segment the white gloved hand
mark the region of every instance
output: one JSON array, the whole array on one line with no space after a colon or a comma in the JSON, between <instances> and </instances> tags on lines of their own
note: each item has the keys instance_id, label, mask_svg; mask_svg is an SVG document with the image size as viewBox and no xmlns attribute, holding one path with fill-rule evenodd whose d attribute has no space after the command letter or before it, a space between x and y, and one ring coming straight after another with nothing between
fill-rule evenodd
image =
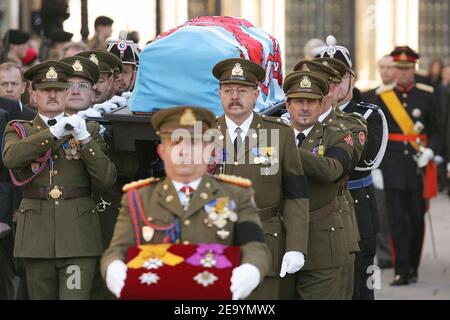
<instances>
[{"instance_id":1,"label":"white gloved hand","mask_svg":"<svg viewBox=\"0 0 450 320\"><path fill-rule=\"evenodd\" d=\"M128 92L123 92L121 96L122 97L128 100L128 99L131 97L132 93L131 91L126 91Z\"/></svg>"},{"instance_id":2,"label":"white gloved hand","mask_svg":"<svg viewBox=\"0 0 450 320\"><path fill-rule=\"evenodd\" d=\"M429 162L429 161L433 159L434 155L434 153L432 149L428 148L426 148L418 158L417 160L417 164L419 168L424 168Z\"/></svg>"},{"instance_id":3,"label":"white gloved hand","mask_svg":"<svg viewBox=\"0 0 450 320\"><path fill-rule=\"evenodd\" d=\"M232 272L231 285L230 289L232 293L232 299L235 300L244 299L249 296L252 291L259 285L260 279L260 273L258 269L254 265L246 263L235 268Z\"/></svg>"},{"instance_id":4,"label":"white gloved hand","mask_svg":"<svg viewBox=\"0 0 450 320\"><path fill-rule=\"evenodd\" d=\"M298 251L289 251L284 254L280 273L280 277L285 277L286 273L293 274L297 272L303 268L305 261L303 253L302 253Z\"/></svg>"},{"instance_id":5,"label":"white gloved hand","mask_svg":"<svg viewBox=\"0 0 450 320\"><path fill-rule=\"evenodd\" d=\"M109 113L112 111L116 110L119 106L116 104L109 101L107 101L100 104L95 104L93 107L93 109L101 113Z\"/></svg>"},{"instance_id":6,"label":"white gloved hand","mask_svg":"<svg viewBox=\"0 0 450 320\"><path fill-rule=\"evenodd\" d=\"M119 96L114 96L108 101L115 104L119 106L119 107L123 107L127 105L128 101L127 102L127 98Z\"/></svg>"},{"instance_id":7,"label":"white gloved hand","mask_svg":"<svg viewBox=\"0 0 450 320\"><path fill-rule=\"evenodd\" d=\"M118 298L120 298L120 294L125 284L125 280L127 275L127 266L123 261L119 260L115 260L109 264L106 271L106 284L109 290Z\"/></svg>"},{"instance_id":8,"label":"white gloved hand","mask_svg":"<svg viewBox=\"0 0 450 320\"><path fill-rule=\"evenodd\" d=\"M82 118L85 120L89 117L101 117L101 113L93 108L88 108L88 109L80 111L77 114Z\"/></svg>"},{"instance_id":9,"label":"white gloved hand","mask_svg":"<svg viewBox=\"0 0 450 320\"><path fill-rule=\"evenodd\" d=\"M68 123L72 125L74 129L72 133L72 134L76 141L81 141L86 139L90 137L91 135L88 131L86 125L86 121L78 115L74 114L68 118Z\"/></svg>"},{"instance_id":10,"label":"white gloved hand","mask_svg":"<svg viewBox=\"0 0 450 320\"><path fill-rule=\"evenodd\" d=\"M436 164L439 165L443 163L444 163L445 159L440 155L435 155L433 159Z\"/></svg>"},{"instance_id":11,"label":"white gloved hand","mask_svg":"<svg viewBox=\"0 0 450 320\"><path fill-rule=\"evenodd\" d=\"M384 181L382 171L379 169L374 169L372 172L373 183L375 188L379 190L384 190Z\"/></svg>"},{"instance_id":12,"label":"white gloved hand","mask_svg":"<svg viewBox=\"0 0 450 320\"><path fill-rule=\"evenodd\" d=\"M69 117L64 117L58 121L57 122L57 123L49 128L50 131L52 135L58 139L60 139L65 136L70 135L73 131L73 129L67 129L66 126L69 122Z\"/></svg>"}]
</instances>

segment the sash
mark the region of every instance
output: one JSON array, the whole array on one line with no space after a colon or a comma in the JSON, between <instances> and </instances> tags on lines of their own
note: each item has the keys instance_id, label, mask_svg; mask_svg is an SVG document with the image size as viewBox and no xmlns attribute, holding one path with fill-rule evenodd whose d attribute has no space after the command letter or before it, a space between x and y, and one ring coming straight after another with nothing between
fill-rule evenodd
<instances>
[{"instance_id":1,"label":"sash","mask_svg":"<svg viewBox=\"0 0 450 320\"><path fill-rule=\"evenodd\" d=\"M384 92L380 95L384 103L387 107L394 119L404 135L415 136L419 136L419 132L414 129L414 124L411 118L405 109L402 105L396 94L392 89L388 91ZM408 141L413 148L417 151L420 150L415 139L408 139Z\"/></svg>"}]
</instances>

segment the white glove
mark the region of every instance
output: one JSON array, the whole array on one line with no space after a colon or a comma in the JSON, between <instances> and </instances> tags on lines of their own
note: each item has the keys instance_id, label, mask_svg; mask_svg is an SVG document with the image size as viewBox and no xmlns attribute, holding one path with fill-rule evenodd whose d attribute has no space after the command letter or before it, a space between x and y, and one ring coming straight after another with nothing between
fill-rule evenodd
<instances>
[{"instance_id":1,"label":"white glove","mask_svg":"<svg viewBox=\"0 0 450 320\"><path fill-rule=\"evenodd\" d=\"M130 91L126 92L123 92L121 96L122 97L128 100L130 98L132 94L132 92Z\"/></svg>"},{"instance_id":2,"label":"white glove","mask_svg":"<svg viewBox=\"0 0 450 320\"><path fill-rule=\"evenodd\" d=\"M115 260L109 264L106 271L106 284L109 290L118 298L120 298L120 294L125 284L125 280L127 275L127 266L123 261L119 260Z\"/></svg>"},{"instance_id":3,"label":"white glove","mask_svg":"<svg viewBox=\"0 0 450 320\"><path fill-rule=\"evenodd\" d=\"M384 190L384 181L382 171L379 169L374 169L372 172L373 183L375 188L379 190Z\"/></svg>"},{"instance_id":4,"label":"white glove","mask_svg":"<svg viewBox=\"0 0 450 320\"><path fill-rule=\"evenodd\" d=\"M119 107L118 105L109 101L106 101L106 102L99 104L95 104L93 107L93 109L101 113L109 113Z\"/></svg>"},{"instance_id":5,"label":"white glove","mask_svg":"<svg viewBox=\"0 0 450 320\"><path fill-rule=\"evenodd\" d=\"M58 139L60 139L65 136L70 135L73 131L73 129L67 129L65 128L66 126L69 122L69 117L64 117L58 121L57 122L57 123L49 128L50 131L52 135Z\"/></svg>"},{"instance_id":6,"label":"white glove","mask_svg":"<svg viewBox=\"0 0 450 320\"><path fill-rule=\"evenodd\" d=\"M72 133L72 134L76 141L81 141L86 139L90 137L92 135L87 131L86 122L86 121L76 114L72 115L73 116L68 117L68 123L72 125L74 129Z\"/></svg>"},{"instance_id":7,"label":"white glove","mask_svg":"<svg viewBox=\"0 0 450 320\"><path fill-rule=\"evenodd\" d=\"M302 253L298 251L290 251L285 253L283 257L280 275L281 278L285 277L286 273L293 274L297 272L303 268L305 261L303 253Z\"/></svg>"},{"instance_id":8,"label":"white glove","mask_svg":"<svg viewBox=\"0 0 450 320\"><path fill-rule=\"evenodd\" d=\"M119 96L114 96L108 101L115 104L121 107L127 106L128 100L127 102L127 98Z\"/></svg>"},{"instance_id":9,"label":"white glove","mask_svg":"<svg viewBox=\"0 0 450 320\"><path fill-rule=\"evenodd\" d=\"M82 118L85 120L89 117L101 117L101 113L93 108L88 108L88 109L80 111L77 114Z\"/></svg>"},{"instance_id":10,"label":"white glove","mask_svg":"<svg viewBox=\"0 0 450 320\"><path fill-rule=\"evenodd\" d=\"M433 159L434 155L434 153L432 149L426 148L420 156L418 157L417 162L419 168L423 168L423 167L427 166L428 162Z\"/></svg>"},{"instance_id":11,"label":"white glove","mask_svg":"<svg viewBox=\"0 0 450 320\"><path fill-rule=\"evenodd\" d=\"M441 155L435 155L433 159L436 164L439 165L443 163L444 163L445 160L444 159Z\"/></svg>"},{"instance_id":12,"label":"white glove","mask_svg":"<svg viewBox=\"0 0 450 320\"><path fill-rule=\"evenodd\" d=\"M230 289L232 293L232 299L235 300L244 299L249 296L252 291L259 285L260 279L260 273L258 269L254 265L246 263L235 268L232 272L231 285Z\"/></svg>"}]
</instances>

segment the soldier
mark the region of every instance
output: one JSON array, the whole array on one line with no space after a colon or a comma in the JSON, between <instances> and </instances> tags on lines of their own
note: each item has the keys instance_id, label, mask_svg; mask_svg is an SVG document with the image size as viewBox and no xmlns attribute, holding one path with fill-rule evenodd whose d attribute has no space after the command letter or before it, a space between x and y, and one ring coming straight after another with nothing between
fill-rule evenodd
<instances>
[{"instance_id":1,"label":"soldier","mask_svg":"<svg viewBox=\"0 0 450 320\"><path fill-rule=\"evenodd\" d=\"M351 194L354 204L358 227L361 238L359 244L361 251L357 252L355 258L355 274L353 294L353 299L374 300L374 294L373 289L369 289L367 282L369 275L368 268L374 264L374 260L376 248L376 235L378 231L378 215L377 204L374 195L373 181L371 171L379 166L383 158L387 139L387 126L384 115L380 109L375 105L361 103L357 105L353 100L353 91L355 83L355 73L352 69L352 62L348 48L331 44L322 50L321 56L334 58L344 63L346 70L340 85L340 93L337 107L342 111L349 114L360 114L367 122L367 136L363 133L358 133L359 145L364 146L364 151L355 170L353 170L347 183L347 188Z\"/></svg>"},{"instance_id":2,"label":"soldier","mask_svg":"<svg viewBox=\"0 0 450 320\"><path fill-rule=\"evenodd\" d=\"M219 62L213 69L213 73L220 83L220 95L225 115L217 119L217 128L222 131L221 139L226 146L215 151L224 155L219 161L219 165L215 166L214 171L241 176L252 180L256 194L255 198L267 243L272 254L272 265L267 277L260 288L249 298L254 299L277 299L279 295L279 287L280 277L298 272L304 266L304 257L307 253L308 225L308 203L305 180L300 158L296 150L292 129L279 119L259 115L253 111L259 94L258 85L265 73L261 66L251 61L243 59L230 59Z\"/></svg>"},{"instance_id":3,"label":"soldier","mask_svg":"<svg viewBox=\"0 0 450 320\"><path fill-rule=\"evenodd\" d=\"M359 135L360 130L364 130L359 119L352 116L350 117L338 109L333 108L338 103L340 87L342 81L342 77L346 72L346 68L344 64L337 59L327 58L314 59L312 62L305 61L301 61L295 66L294 70L298 70L305 67L318 72L327 78L330 89L328 95L323 101L324 106L319 119L322 123L331 123L336 122L349 130L352 134L346 138L354 141L355 137ZM346 198L346 184L344 183L348 178L348 174L345 178L340 180L342 186L338 197L339 207L343 218L344 228L347 237L349 252L347 265L341 269L343 274L341 278L342 292L342 296L347 299L351 299L353 291L354 256L359 250L358 242L360 237L350 194L347 191L349 199ZM351 159L351 171L355 167L362 155L363 147L359 142L353 144L353 153Z\"/></svg>"},{"instance_id":4,"label":"soldier","mask_svg":"<svg viewBox=\"0 0 450 320\"><path fill-rule=\"evenodd\" d=\"M298 148L307 180L308 194L310 202L308 248L308 253L304 268L295 275L297 293L301 299L315 300L332 299L343 299L340 279L342 272L342 267L347 263L349 251L342 219L337 202L338 191L340 184L337 182L349 173L353 148L348 141L350 133L338 123L322 123L318 121L322 107L322 100L328 93L328 81L319 74L308 71L296 71L286 77L284 87L287 96L286 107L290 115L291 123L295 133Z\"/></svg>"},{"instance_id":5,"label":"soldier","mask_svg":"<svg viewBox=\"0 0 450 320\"><path fill-rule=\"evenodd\" d=\"M58 30L51 33L49 37L51 42L51 47L49 51L48 58L48 60L56 60L60 59L60 56L62 51L66 44L70 42L73 36L73 34L62 30Z\"/></svg>"},{"instance_id":6,"label":"soldier","mask_svg":"<svg viewBox=\"0 0 450 320\"><path fill-rule=\"evenodd\" d=\"M73 56L60 60L63 62L71 65L73 69L73 73L68 79L69 86L66 97L66 105L65 110L67 114L72 115L92 107L94 94L93 87L97 82L99 77L99 68L95 63L86 57L78 56Z\"/></svg>"},{"instance_id":7,"label":"soldier","mask_svg":"<svg viewBox=\"0 0 450 320\"><path fill-rule=\"evenodd\" d=\"M242 299L248 296L259 284L269 269L269 252L265 243L260 221L253 199L253 191L250 180L225 175L211 176L207 174L207 163L203 156L199 161L194 160L195 155L210 154L212 145L206 137L206 131L215 125L214 115L208 110L196 107L183 107L172 108L157 112L152 118L152 126L162 138L162 142L158 147L158 154L163 161L167 177L162 180L154 178L132 183L124 187L124 191L133 189L138 191L147 221L141 221L143 243L163 243L164 232L173 232L174 237L171 242L180 242L184 244L197 243L220 243L226 245L241 246L241 265L233 270L231 281L231 291L234 299ZM127 196L124 195L120 212L111 245L102 257L102 273L110 290L119 297L125 281L127 268L124 262L128 247L134 244L133 228ZM204 206L221 197L227 197L234 202L237 216L226 221L224 225L215 224L211 226ZM172 138L178 128L190 133L181 140ZM195 124L199 124L200 130L194 131Z\"/></svg>"},{"instance_id":8,"label":"soldier","mask_svg":"<svg viewBox=\"0 0 450 320\"><path fill-rule=\"evenodd\" d=\"M390 230L395 251L395 278L391 285L406 285L417 281L424 231L424 224L425 202L423 197L424 185L424 169L434 157L434 152L438 147L438 125L436 117L437 109L432 87L419 83L414 83L415 63L420 56L410 48L406 47L398 47L390 54L393 56L396 68L396 85L387 88L378 94L377 103L386 115L389 129L389 140L385 157L381 165L385 186L385 191Z\"/></svg>"},{"instance_id":9,"label":"soldier","mask_svg":"<svg viewBox=\"0 0 450 320\"><path fill-rule=\"evenodd\" d=\"M33 121L12 121L6 129L4 140L3 156L4 164L15 172L13 182L17 185L24 185L22 201L20 205L14 252L15 256L24 258L30 299L88 299L97 258L102 252L101 234L98 217L91 194L91 187L107 188L114 184L116 177L115 165L106 157L104 143L99 133L99 126L95 123L87 123L77 115L64 116L65 97L68 86L67 78L73 73L73 67L60 61L48 61L30 68L23 76L32 82L34 93L33 98L38 108L38 114Z\"/></svg>"},{"instance_id":10,"label":"soldier","mask_svg":"<svg viewBox=\"0 0 450 320\"><path fill-rule=\"evenodd\" d=\"M30 34L19 30L9 29L5 34L3 38L3 51L0 57L0 63L8 62L12 62L20 66L24 65L22 59L24 59L26 55L29 46L28 42L30 38Z\"/></svg>"},{"instance_id":11,"label":"soldier","mask_svg":"<svg viewBox=\"0 0 450 320\"><path fill-rule=\"evenodd\" d=\"M93 38L88 41L89 48L94 49L106 49L106 41L112 34L112 26L114 21L110 18L105 16L98 16L94 22L95 33Z\"/></svg>"},{"instance_id":12,"label":"soldier","mask_svg":"<svg viewBox=\"0 0 450 320\"><path fill-rule=\"evenodd\" d=\"M114 83L117 78L119 73L123 72L123 65L120 59L115 55L104 50L96 49L97 50L85 51L77 54L76 56L80 56L88 58L96 64L100 70L99 78L97 82L94 87L94 103L99 104L111 99L114 95Z\"/></svg>"},{"instance_id":13,"label":"soldier","mask_svg":"<svg viewBox=\"0 0 450 320\"><path fill-rule=\"evenodd\" d=\"M125 92L130 92L133 90L136 78L139 61L139 50L134 42L125 40L116 40L108 41L108 51L114 54L120 58L124 67L122 72L120 73L116 82L115 83L115 95L121 96Z\"/></svg>"}]
</instances>

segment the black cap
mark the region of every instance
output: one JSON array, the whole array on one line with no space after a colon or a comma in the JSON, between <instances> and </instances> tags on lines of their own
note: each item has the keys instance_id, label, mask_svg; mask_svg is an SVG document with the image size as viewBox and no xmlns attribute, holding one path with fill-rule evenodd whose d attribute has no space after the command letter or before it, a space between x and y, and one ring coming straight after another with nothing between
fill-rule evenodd
<instances>
[{"instance_id":1,"label":"black cap","mask_svg":"<svg viewBox=\"0 0 450 320\"><path fill-rule=\"evenodd\" d=\"M69 32L66 32L62 30L58 30L51 33L50 36L49 36L53 44L56 43L62 43L71 41L73 34Z\"/></svg>"},{"instance_id":2,"label":"black cap","mask_svg":"<svg viewBox=\"0 0 450 320\"><path fill-rule=\"evenodd\" d=\"M98 16L95 20L94 25L95 29L98 26L110 26L112 25L114 21L110 18L106 16Z\"/></svg>"},{"instance_id":3,"label":"black cap","mask_svg":"<svg viewBox=\"0 0 450 320\"><path fill-rule=\"evenodd\" d=\"M9 29L5 34L4 38L4 42L5 44L7 40L10 44L17 44L15 45L25 44L30 38L30 34L26 32L20 31L21 30Z\"/></svg>"}]
</instances>

